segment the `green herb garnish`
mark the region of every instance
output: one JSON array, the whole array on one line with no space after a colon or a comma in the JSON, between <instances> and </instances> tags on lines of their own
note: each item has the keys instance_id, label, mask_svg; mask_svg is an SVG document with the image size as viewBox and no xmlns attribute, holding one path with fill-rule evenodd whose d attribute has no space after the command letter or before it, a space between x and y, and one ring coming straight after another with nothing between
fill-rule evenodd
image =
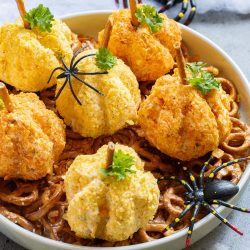
<instances>
[{"instance_id":1,"label":"green herb garnish","mask_svg":"<svg viewBox=\"0 0 250 250\"><path fill-rule=\"evenodd\" d=\"M143 5L137 9L135 14L137 18L141 25L147 25L153 33L159 31L163 25L163 19L158 13L155 6L147 5Z\"/></svg>"},{"instance_id":2,"label":"green herb garnish","mask_svg":"<svg viewBox=\"0 0 250 250\"><path fill-rule=\"evenodd\" d=\"M49 8L45 7L41 4L37 7L32 9L26 14L25 19L25 20L29 22L32 30L34 27L38 27L41 31L46 32L44 31L51 32L52 24L53 19L54 21L54 17L50 11Z\"/></svg>"},{"instance_id":3,"label":"green herb garnish","mask_svg":"<svg viewBox=\"0 0 250 250\"><path fill-rule=\"evenodd\" d=\"M116 58L107 48L100 48L97 53L96 56L96 64L98 67L99 68L103 70L108 70L110 69L117 63Z\"/></svg>"},{"instance_id":4,"label":"green herb garnish","mask_svg":"<svg viewBox=\"0 0 250 250\"><path fill-rule=\"evenodd\" d=\"M203 95L205 95L211 91L213 89L219 89L220 87L220 82L216 80L212 74L202 69L205 65L203 62L196 62L192 63L187 63L186 66L187 70L192 74L192 77L186 79L190 85L191 85L201 91Z\"/></svg>"},{"instance_id":5,"label":"green herb garnish","mask_svg":"<svg viewBox=\"0 0 250 250\"><path fill-rule=\"evenodd\" d=\"M101 171L105 176L112 176L116 177L118 181L124 180L125 179L127 175L136 173L137 172L131 169L131 168L134 164L134 159L131 155L127 154L126 154L121 150L119 149L118 151L114 152L112 165L107 168L102 168Z\"/></svg>"}]
</instances>

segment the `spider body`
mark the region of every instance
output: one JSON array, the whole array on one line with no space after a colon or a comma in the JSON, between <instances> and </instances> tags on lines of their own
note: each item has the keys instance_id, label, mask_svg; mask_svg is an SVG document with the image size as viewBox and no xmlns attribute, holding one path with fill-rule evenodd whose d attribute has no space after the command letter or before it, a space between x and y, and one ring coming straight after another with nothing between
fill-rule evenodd
<instances>
[{"instance_id":1,"label":"spider body","mask_svg":"<svg viewBox=\"0 0 250 250\"><path fill-rule=\"evenodd\" d=\"M178 13L176 17L174 19L175 21L180 22L186 17L186 13L187 13L189 9L190 11L186 19L183 23L186 25L189 25L192 21L196 13L196 9L197 9L195 0L155 0L160 3L164 5L160 8L159 13L162 13L168 10L174 6L180 4L181 4L181 9ZM123 0L123 8L128 8L128 0ZM115 0L117 6L119 7L119 0ZM138 4L142 3L142 0L138 0ZM189 2L190 4L190 9L189 6Z\"/></svg>"},{"instance_id":2,"label":"spider body","mask_svg":"<svg viewBox=\"0 0 250 250\"><path fill-rule=\"evenodd\" d=\"M239 189L239 187L233 183L229 181L223 180L216 180L216 178L213 182L209 182L205 183L205 185L204 189L200 189L185 193L186 203L189 203L193 201L198 201L202 202L204 200L208 202L212 200L217 199L225 201L231 198L238 193Z\"/></svg>"},{"instance_id":3,"label":"spider body","mask_svg":"<svg viewBox=\"0 0 250 250\"><path fill-rule=\"evenodd\" d=\"M80 106L81 105L82 105L80 101L75 93L72 83L72 79L73 77L90 88L96 92L101 95L104 95L100 91L79 77L79 75L91 75L104 74L108 74L108 72L80 72L78 68L77 67L78 63L88 57L97 55L95 54L97 53L91 53L87 55L83 56L76 60L76 58L83 50L87 48L87 46L85 46L76 51L72 58L69 66L66 65L63 58L61 59L62 61L63 67L58 67L53 70L48 81L48 83L49 83L54 73L58 70L64 71L56 77L58 78L56 79L65 79L65 81L61 88L59 90L55 97L56 101L67 84L68 83L70 87L71 92L73 96Z\"/></svg>"},{"instance_id":4,"label":"spider body","mask_svg":"<svg viewBox=\"0 0 250 250\"><path fill-rule=\"evenodd\" d=\"M191 192L186 192L185 195L186 200L186 204L188 204L195 200L196 201L202 201L203 198L204 200L204 192L202 190L199 190Z\"/></svg>"},{"instance_id":5,"label":"spider body","mask_svg":"<svg viewBox=\"0 0 250 250\"><path fill-rule=\"evenodd\" d=\"M216 178L213 182L209 182L205 184L204 193L204 199L208 201L211 200L217 199L225 201L231 198L238 193L239 189L239 187L233 183L229 181L223 180L216 180Z\"/></svg>"},{"instance_id":6,"label":"spider body","mask_svg":"<svg viewBox=\"0 0 250 250\"><path fill-rule=\"evenodd\" d=\"M175 176L167 177L163 177L159 180L173 180L178 182L182 184L187 190L185 194L185 201L186 207L177 218L164 229L163 233L174 227L189 211L193 209L192 216L190 220L190 224L186 241L186 247L190 247L191 237L195 222L196 217L199 212L200 207L202 206L224 223L226 225L239 234L243 236L243 233L230 223L218 213L212 205L215 204L224 206L236 210L243 212L250 213L248 209L235 206L226 202L225 201L231 198L238 193L239 187L233 183L229 181L225 180L214 180L215 174L225 167L235 164L239 162L245 162L250 160L250 156L233 160L223 164L215 168L210 174L208 178L204 182L204 174L211 161L215 158L212 155L207 162L205 162L201 170L199 178L199 183L197 183L196 179L191 172L188 171L187 167L183 167L183 169L189 176L191 183L188 182Z\"/></svg>"}]
</instances>

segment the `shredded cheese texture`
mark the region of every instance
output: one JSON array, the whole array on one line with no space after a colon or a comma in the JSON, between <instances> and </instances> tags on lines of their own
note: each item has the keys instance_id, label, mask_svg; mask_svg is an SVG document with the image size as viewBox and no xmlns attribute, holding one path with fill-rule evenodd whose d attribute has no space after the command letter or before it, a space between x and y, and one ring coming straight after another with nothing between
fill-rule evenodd
<instances>
[{"instance_id":1,"label":"shredded cheese texture","mask_svg":"<svg viewBox=\"0 0 250 250\"><path fill-rule=\"evenodd\" d=\"M80 237L88 239L97 238L111 241L124 240L128 239L131 235L139 229L145 226L149 220L153 218L159 203L159 190L157 185L157 181L150 172L144 172L144 164L133 149L123 145L115 144L116 150L120 149L124 152L130 155L135 159L135 163L132 167L136 174L127 176L124 180L119 181L114 177L105 177L101 172L101 168L105 167L107 151L107 145L102 146L95 155L79 155L73 162L65 176L64 182L67 198L69 205L65 218L68 222L72 230Z\"/></svg>"}]
</instances>

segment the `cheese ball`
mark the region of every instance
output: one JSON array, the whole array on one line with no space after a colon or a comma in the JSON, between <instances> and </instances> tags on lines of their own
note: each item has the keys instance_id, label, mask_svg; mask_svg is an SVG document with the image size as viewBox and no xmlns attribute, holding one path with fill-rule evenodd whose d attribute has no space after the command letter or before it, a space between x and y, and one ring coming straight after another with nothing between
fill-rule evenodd
<instances>
[{"instance_id":1,"label":"cheese ball","mask_svg":"<svg viewBox=\"0 0 250 250\"><path fill-rule=\"evenodd\" d=\"M73 52L71 48L71 32L67 25L61 21L56 19L53 23L52 30L51 32L42 32L37 28L31 29L25 29L22 22L12 23L6 24L0 28L0 79L15 87L17 89L22 91L33 92L40 91L56 84L56 78L54 75L49 84L47 83L51 73L54 68L61 66L61 57L63 56L66 62L69 62L72 56Z\"/></svg>"},{"instance_id":2,"label":"cheese ball","mask_svg":"<svg viewBox=\"0 0 250 250\"><path fill-rule=\"evenodd\" d=\"M216 119L218 127L219 133L219 140L221 144L230 133L232 129L232 124L229 113L230 109L231 98L220 86L220 90L211 90L205 97L205 98L213 113Z\"/></svg>"},{"instance_id":3,"label":"cheese ball","mask_svg":"<svg viewBox=\"0 0 250 250\"><path fill-rule=\"evenodd\" d=\"M54 112L47 110L43 102L39 100L38 95L31 93L21 93L17 95L10 95L11 100L14 108L12 112L8 113L5 109L0 110L0 136L1 140L0 149L0 177L6 179L20 178L26 180L36 180L46 176L48 174L52 174L53 170L53 163L58 159L64 148L65 144L65 124L56 116Z\"/></svg>"},{"instance_id":4,"label":"cheese ball","mask_svg":"<svg viewBox=\"0 0 250 250\"><path fill-rule=\"evenodd\" d=\"M162 28L159 32L153 33L150 30L147 26L134 27L131 22L131 15L129 9L115 11L110 17L112 21L113 25L108 46L108 49L115 55L120 58L129 66L136 76L138 81L154 81L171 70L174 65L174 54L175 56L174 44L181 44L181 32L176 22L167 18L163 13L159 15L164 19ZM98 40L100 44L102 43L104 31L100 31Z\"/></svg>"},{"instance_id":5,"label":"cheese ball","mask_svg":"<svg viewBox=\"0 0 250 250\"><path fill-rule=\"evenodd\" d=\"M80 155L74 161L66 174L64 182L67 199L69 203L68 210L65 217L71 228L77 236L87 239L92 239L97 238L109 241L121 241L127 239L140 228L145 227L149 220L153 219L154 215L157 210L159 203L159 191L157 181L150 172L144 172L144 164L133 149L123 145L115 144L115 150L121 150L125 153L131 155L134 159L134 164L131 168L137 173L129 175L122 181L118 181L115 177L104 176L100 169L105 167L107 154L107 145L102 146L95 155Z\"/></svg>"},{"instance_id":6,"label":"cheese ball","mask_svg":"<svg viewBox=\"0 0 250 250\"><path fill-rule=\"evenodd\" d=\"M103 96L97 93L76 79L72 78L72 85L75 93L83 105L79 105L73 96L68 83L57 100L56 103L57 110L64 119L65 123L73 129L73 131L78 133L85 137L91 137L95 138L102 135L110 135L123 128L129 125L133 125L137 123L137 112L141 99L140 92L136 78L130 69L118 58L116 65L108 71L108 74L82 76L78 75L81 79L93 86L104 94ZM95 56L91 56L86 58L79 63L77 67L81 72L98 72L102 71L96 65ZM90 54L97 52L94 50L89 50L81 53L78 57ZM62 86L64 81L59 79L56 91L57 93Z\"/></svg>"},{"instance_id":7,"label":"cheese ball","mask_svg":"<svg viewBox=\"0 0 250 250\"><path fill-rule=\"evenodd\" d=\"M166 154L174 158L185 161L197 158L217 148L219 144L219 132L216 118L208 104L201 94L194 88L190 85L182 85L179 76L174 76L166 75L157 80L152 89L151 93L141 105L139 111L139 122L145 134L146 139L161 151Z\"/></svg>"},{"instance_id":8,"label":"cheese ball","mask_svg":"<svg viewBox=\"0 0 250 250\"><path fill-rule=\"evenodd\" d=\"M3 101L0 95L0 110L4 108L5 108Z\"/></svg>"}]
</instances>

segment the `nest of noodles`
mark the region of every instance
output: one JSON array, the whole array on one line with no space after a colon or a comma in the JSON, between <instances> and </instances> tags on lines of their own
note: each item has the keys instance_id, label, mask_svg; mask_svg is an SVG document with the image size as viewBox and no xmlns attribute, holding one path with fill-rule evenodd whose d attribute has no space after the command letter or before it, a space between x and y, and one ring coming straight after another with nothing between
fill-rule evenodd
<instances>
[{"instance_id":1,"label":"nest of noodles","mask_svg":"<svg viewBox=\"0 0 250 250\"><path fill-rule=\"evenodd\" d=\"M145 162L145 170L151 171L156 178L162 175L177 175L184 179L186 178L182 171L177 166L181 163L166 156L153 147L141 136L140 127L130 127L119 131L111 136L102 136L96 139L88 138L84 138L67 128L67 141L65 149L59 160L54 164L54 175L35 181L26 182L21 180L9 181L0 180L0 213L15 223L31 231L43 236L68 243L87 246L122 246L141 243L155 240L174 233L188 226L191 214L189 214L173 229L163 235L162 231L184 208L184 193L183 186L173 182L165 181L159 183L159 188L161 192L158 210L153 220L149 222L145 228L142 228L129 239L121 242L109 242L97 239L93 240L80 239L71 231L69 226L63 217L67 207L66 195L63 189L63 181L62 177L66 172L75 157L80 154L94 154L102 145L106 144L110 141L116 142L133 147L135 150ZM218 77L217 79L221 82L223 89L232 97L230 116L233 124L233 128L230 134L220 146L222 153L220 158L212 165L211 164L205 174L206 177L217 166L229 160L247 155L250 148L250 131L248 126L239 120L239 98L236 89L232 83L226 79ZM218 173L216 178L229 180L234 183L238 183L245 169L246 163L240 163L225 168ZM48 108L56 112L54 99L55 87L44 91L40 93L40 97L44 102ZM204 157L184 163L198 176L201 166L209 156ZM95 47L96 43L93 39L78 35L79 41L74 33L74 42L73 48L77 49L83 42ZM153 82L148 82L141 85L142 98L149 94ZM182 44L183 54L189 62L195 60L189 54L186 45ZM217 77L219 73L217 68L211 66L204 68L213 74ZM198 220L205 216L205 211L200 212ZM12 93L16 93L16 89L12 89Z\"/></svg>"}]
</instances>

